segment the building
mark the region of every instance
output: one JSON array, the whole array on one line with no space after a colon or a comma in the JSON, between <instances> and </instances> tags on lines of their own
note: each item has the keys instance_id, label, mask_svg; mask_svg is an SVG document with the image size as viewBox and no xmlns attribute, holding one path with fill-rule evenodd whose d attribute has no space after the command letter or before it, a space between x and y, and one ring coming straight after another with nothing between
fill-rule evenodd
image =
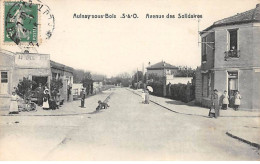
<instances>
[{"instance_id":1,"label":"building","mask_svg":"<svg viewBox=\"0 0 260 164\"><path fill-rule=\"evenodd\" d=\"M35 82L32 87L33 92L39 85L39 83L50 88L51 79L54 78L58 79L61 78L63 82L63 87L60 91L60 96L61 100L68 101L73 101L72 90L69 95L69 88L71 88L73 83L73 68L64 65L50 60L50 54L28 53L15 53L8 51L0 49L0 69L1 73L0 90L0 109L8 109L10 104L10 99L11 95L14 90L14 87L17 87L19 81L23 79L24 77Z\"/></svg>"},{"instance_id":2,"label":"building","mask_svg":"<svg viewBox=\"0 0 260 164\"><path fill-rule=\"evenodd\" d=\"M35 81L36 83L34 87L38 86L39 83L45 84L49 86L51 77L50 60L50 55L48 54L21 53L14 53L4 50L0 49L0 69L1 73L0 94L0 109L2 109L9 108L10 100L11 93L14 91L14 87L17 87L19 80L22 80L24 76L25 77Z\"/></svg>"},{"instance_id":3,"label":"building","mask_svg":"<svg viewBox=\"0 0 260 164\"><path fill-rule=\"evenodd\" d=\"M61 102L63 99L65 102L68 101L73 101L73 88L72 90L73 82L73 68L59 63L55 62L51 60L50 62L50 66L51 70L52 78L59 79L61 79L63 84L63 86L60 90L60 98Z\"/></svg>"},{"instance_id":4,"label":"building","mask_svg":"<svg viewBox=\"0 0 260 164\"><path fill-rule=\"evenodd\" d=\"M73 83L72 87L72 91L73 99L77 99L80 98L80 92L83 90L81 89L85 89L84 88L82 83Z\"/></svg>"},{"instance_id":5,"label":"building","mask_svg":"<svg viewBox=\"0 0 260 164\"><path fill-rule=\"evenodd\" d=\"M175 77L176 73L178 72L179 68L170 64L169 64L164 61L157 63L148 67L147 66L147 70L148 80L150 75L156 75L160 77L166 77L166 84L172 83L170 84L176 84L180 83L183 84L187 84L187 83L192 81L192 77Z\"/></svg>"},{"instance_id":6,"label":"building","mask_svg":"<svg viewBox=\"0 0 260 164\"><path fill-rule=\"evenodd\" d=\"M170 76L174 76L174 74L176 74L179 68L165 62L166 61L162 61L160 62L155 64L147 67L147 73L148 77L152 74L162 77Z\"/></svg>"},{"instance_id":7,"label":"building","mask_svg":"<svg viewBox=\"0 0 260 164\"><path fill-rule=\"evenodd\" d=\"M203 106L210 107L210 97L213 90L216 89L222 94L224 90L228 91L230 99L230 105L232 105L233 98L235 91L239 91L242 97L240 108L249 110L260 109L260 105L259 101L260 97L259 91L260 91L260 37L260 6L258 3L255 8L215 22L209 27L200 33L202 39L201 56L201 68L197 69L196 76L196 103L200 104Z\"/></svg>"}]
</instances>

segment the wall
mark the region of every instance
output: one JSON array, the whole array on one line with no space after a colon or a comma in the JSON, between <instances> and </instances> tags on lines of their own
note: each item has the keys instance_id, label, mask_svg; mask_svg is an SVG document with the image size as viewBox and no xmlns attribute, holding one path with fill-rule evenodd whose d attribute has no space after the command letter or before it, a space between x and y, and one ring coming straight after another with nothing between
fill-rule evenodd
<instances>
[{"instance_id":1,"label":"wall","mask_svg":"<svg viewBox=\"0 0 260 164\"><path fill-rule=\"evenodd\" d=\"M7 110L9 109L10 101L10 96L13 88L12 87L12 81L14 65L14 54L7 51L1 50L0 51L0 71L6 71L8 75L8 83L5 85L8 85L7 92L6 94L0 94L0 110ZM0 80L0 85L2 85L1 82Z\"/></svg>"},{"instance_id":2,"label":"wall","mask_svg":"<svg viewBox=\"0 0 260 164\"><path fill-rule=\"evenodd\" d=\"M167 84L169 84L169 82L172 84L177 84L179 83L183 84L187 84L188 82L191 83L193 78L191 77L179 77L167 76L166 83Z\"/></svg>"},{"instance_id":3,"label":"wall","mask_svg":"<svg viewBox=\"0 0 260 164\"><path fill-rule=\"evenodd\" d=\"M248 67L252 66L253 61L254 57L253 53L255 48L259 46L255 45L254 46L253 37L254 39L253 34L256 33L257 29L256 28L252 28L252 24L245 24L241 25L237 25L229 26L219 27L215 29L215 38L216 36L215 43L215 68L237 67ZM228 49L228 29L236 29L234 28L238 28L238 48L240 51L240 58L231 58L226 61L224 59L225 55L225 51L229 50ZM255 41L256 44L259 41Z\"/></svg>"},{"instance_id":4,"label":"wall","mask_svg":"<svg viewBox=\"0 0 260 164\"><path fill-rule=\"evenodd\" d=\"M253 66L255 67L257 67L255 66L260 67L260 45L259 47L260 43L260 23L254 23L253 26L253 39L252 37L253 41Z\"/></svg>"},{"instance_id":5,"label":"wall","mask_svg":"<svg viewBox=\"0 0 260 164\"><path fill-rule=\"evenodd\" d=\"M260 91L259 93L260 89L260 69L258 68L259 69L254 69L253 72L253 84L252 89L253 87L252 101L253 99L252 105L252 109L256 110L258 109L259 111L260 107Z\"/></svg>"},{"instance_id":6,"label":"wall","mask_svg":"<svg viewBox=\"0 0 260 164\"><path fill-rule=\"evenodd\" d=\"M213 68L214 67L214 63L215 49L214 51L215 44L213 43L208 43L208 45L204 43L202 43L201 46L206 46L206 61L202 61L201 67L202 70L208 70ZM213 32L209 32L211 33L206 33L202 35L202 37L206 37L207 39L206 43L207 42L215 42L215 33ZM203 52L203 48L201 48L201 55L204 53ZM202 55L201 57L201 61L202 59Z\"/></svg>"},{"instance_id":7,"label":"wall","mask_svg":"<svg viewBox=\"0 0 260 164\"><path fill-rule=\"evenodd\" d=\"M195 74L196 74L195 77L195 103L199 105L201 105L202 101L202 78L201 69L199 68L197 68Z\"/></svg>"},{"instance_id":8,"label":"wall","mask_svg":"<svg viewBox=\"0 0 260 164\"><path fill-rule=\"evenodd\" d=\"M163 74L163 70L147 70L148 77L149 75L150 74L157 74L159 76L163 76L164 72Z\"/></svg>"}]
</instances>

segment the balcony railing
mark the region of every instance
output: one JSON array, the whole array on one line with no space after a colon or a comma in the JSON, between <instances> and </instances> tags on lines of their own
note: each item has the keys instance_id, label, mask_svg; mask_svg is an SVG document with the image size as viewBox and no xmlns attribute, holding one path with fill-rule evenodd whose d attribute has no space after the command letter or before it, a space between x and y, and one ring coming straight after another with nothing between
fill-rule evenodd
<instances>
[{"instance_id":1,"label":"balcony railing","mask_svg":"<svg viewBox=\"0 0 260 164\"><path fill-rule=\"evenodd\" d=\"M240 56L240 50L231 50L223 52L225 53L225 57L224 58L226 62L228 60L226 59L233 58L239 58Z\"/></svg>"}]
</instances>

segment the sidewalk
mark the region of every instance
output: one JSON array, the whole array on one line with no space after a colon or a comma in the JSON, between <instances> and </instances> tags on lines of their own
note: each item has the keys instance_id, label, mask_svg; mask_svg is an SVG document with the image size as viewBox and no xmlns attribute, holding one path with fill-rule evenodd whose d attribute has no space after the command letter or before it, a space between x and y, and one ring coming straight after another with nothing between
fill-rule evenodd
<instances>
[{"instance_id":1,"label":"sidewalk","mask_svg":"<svg viewBox=\"0 0 260 164\"><path fill-rule=\"evenodd\" d=\"M225 133L228 135L228 136L248 144L257 148L260 149L260 123L259 125L260 117L260 112L254 111L234 111L233 109L229 109L227 110L220 110L220 117L224 119L228 122L230 118L237 118L242 121L241 122L240 124L235 127L233 127ZM193 102L187 103L186 103L179 101L174 100L167 98L150 95L150 101L162 107L175 113L186 115L202 117L208 118L208 115L209 109L197 106L195 106ZM253 126L244 126L247 125L247 120L249 120L250 119L255 119L259 120L257 125ZM137 90L127 89L131 92L140 96L141 96L142 90Z\"/></svg>"},{"instance_id":2,"label":"sidewalk","mask_svg":"<svg viewBox=\"0 0 260 164\"><path fill-rule=\"evenodd\" d=\"M59 109L53 110L43 110L41 107L37 106L37 111L23 112L19 112L19 114L12 114L10 115L8 110L0 110L0 116L69 116L85 114L90 114L96 110L98 100L103 100L113 91L103 91L103 92L96 95L90 96L85 99L85 107L83 108L80 107L80 100L77 100L69 102L64 103Z\"/></svg>"},{"instance_id":3,"label":"sidewalk","mask_svg":"<svg viewBox=\"0 0 260 164\"><path fill-rule=\"evenodd\" d=\"M168 109L176 113L184 114L188 115L207 116L208 116L209 109L208 108L204 108L199 106L195 106L194 102L185 103L180 101L174 100L167 98L163 97L159 97L151 95L150 96L150 101L151 101ZM220 117L260 117L260 112L256 111L243 111L245 110L234 111L234 110L230 108L227 110L220 110ZM141 96L142 90L136 90L128 89L128 90L133 92L138 95Z\"/></svg>"}]
</instances>

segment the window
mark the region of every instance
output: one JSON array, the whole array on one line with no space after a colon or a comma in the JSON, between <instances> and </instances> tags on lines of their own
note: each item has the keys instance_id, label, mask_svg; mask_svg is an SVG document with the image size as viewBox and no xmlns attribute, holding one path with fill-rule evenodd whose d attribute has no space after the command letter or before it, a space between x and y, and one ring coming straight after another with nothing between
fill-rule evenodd
<instances>
[{"instance_id":1,"label":"window","mask_svg":"<svg viewBox=\"0 0 260 164\"><path fill-rule=\"evenodd\" d=\"M1 83L8 83L8 77L7 72L1 72Z\"/></svg>"},{"instance_id":2,"label":"window","mask_svg":"<svg viewBox=\"0 0 260 164\"><path fill-rule=\"evenodd\" d=\"M207 39L208 38L204 37L202 39L202 62L207 61L206 55L207 51L207 44L206 46Z\"/></svg>"},{"instance_id":3,"label":"window","mask_svg":"<svg viewBox=\"0 0 260 164\"><path fill-rule=\"evenodd\" d=\"M2 71L1 74L0 90L0 94L8 94L8 87L9 89L8 82L8 72L4 71Z\"/></svg>"},{"instance_id":4,"label":"window","mask_svg":"<svg viewBox=\"0 0 260 164\"><path fill-rule=\"evenodd\" d=\"M237 34L238 29L230 29L232 30L228 30L229 34L229 50L237 50L238 37L237 36L238 32Z\"/></svg>"},{"instance_id":5,"label":"window","mask_svg":"<svg viewBox=\"0 0 260 164\"><path fill-rule=\"evenodd\" d=\"M228 29L229 40L228 40L229 42L228 47L228 51L225 52L225 60L229 58L239 58L238 42L238 29L230 29L229 31Z\"/></svg>"}]
</instances>

